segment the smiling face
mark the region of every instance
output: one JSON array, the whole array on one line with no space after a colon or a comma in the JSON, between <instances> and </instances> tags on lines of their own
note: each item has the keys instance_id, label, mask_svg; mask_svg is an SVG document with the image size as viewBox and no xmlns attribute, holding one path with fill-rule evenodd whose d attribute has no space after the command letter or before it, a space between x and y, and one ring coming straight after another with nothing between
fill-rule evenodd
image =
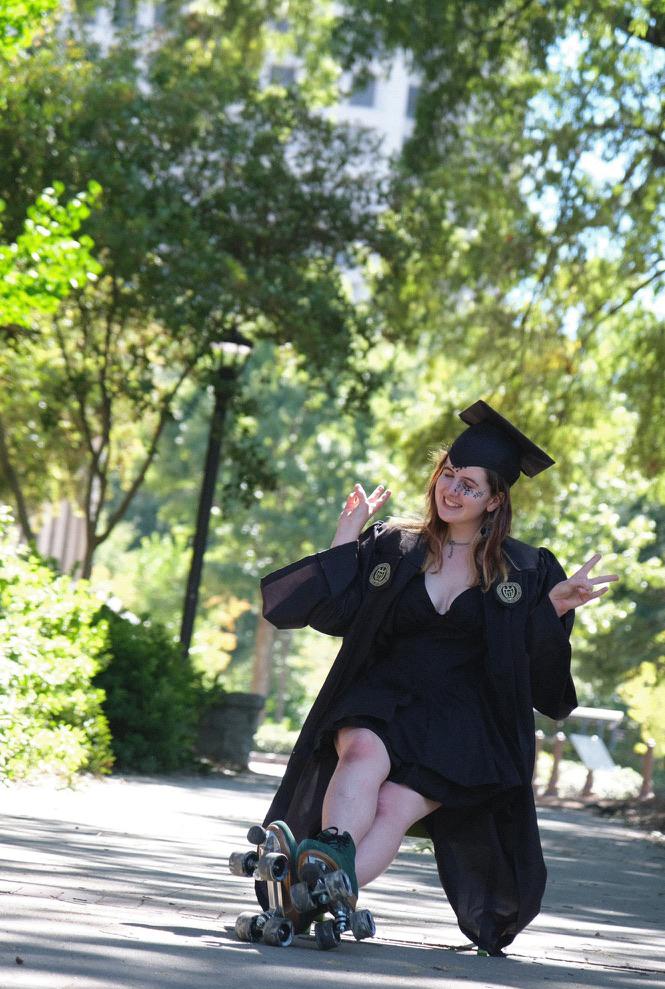
<instances>
[{"instance_id":1,"label":"smiling face","mask_svg":"<svg viewBox=\"0 0 665 989\"><path fill-rule=\"evenodd\" d=\"M478 467L453 467L447 460L443 465L434 487L434 497L439 518L449 524L471 523L476 520L480 521L486 512L492 512L500 503L500 496L492 496L485 468Z\"/></svg>"}]
</instances>

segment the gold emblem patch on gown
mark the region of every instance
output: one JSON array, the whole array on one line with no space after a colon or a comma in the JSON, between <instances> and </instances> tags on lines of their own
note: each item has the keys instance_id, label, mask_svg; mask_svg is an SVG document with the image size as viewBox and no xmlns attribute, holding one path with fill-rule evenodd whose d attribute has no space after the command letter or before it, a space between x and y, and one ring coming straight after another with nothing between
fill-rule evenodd
<instances>
[{"instance_id":1,"label":"gold emblem patch on gown","mask_svg":"<svg viewBox=\"0 0 665 989\"><path fill-rule=\"evenodd\" d=\"M519 583L514 581L506 581L498 584L496 588L496 593L500 602L506 605L513 605L519 602L522 596L522 589Z\"/></svg>"},{"instance_id":2,"label":"gold emblem patch on gown","mask_svg":"<svg viewBox=\"0 0 665 989\"><path fill-rule=\"evenodd\" d=\"M390 580L391 568L390 563L379 563L371 572L369 578L370 584L375 587L380 587L386 584Z\"/></svg>"}]
</instances>

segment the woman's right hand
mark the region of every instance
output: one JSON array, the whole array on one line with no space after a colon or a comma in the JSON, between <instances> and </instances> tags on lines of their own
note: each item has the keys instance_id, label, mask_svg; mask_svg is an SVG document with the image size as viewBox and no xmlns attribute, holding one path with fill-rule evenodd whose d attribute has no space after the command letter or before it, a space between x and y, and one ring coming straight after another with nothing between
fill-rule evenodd
<instances>
[{"instance_id":1,"label":"woman's right hand","mask_svg":"<svg viewBox=\"0 0 665 989\"><path fill-rule=\"evenodd\" d=\"M357 540L367 521L385 505L391 495L391 491L382 485L378 485L368 497L361 484L355 483L353 491L348 496L340 514L336 531L331 548L340 544Z\"/></svg>"}]
</instances>

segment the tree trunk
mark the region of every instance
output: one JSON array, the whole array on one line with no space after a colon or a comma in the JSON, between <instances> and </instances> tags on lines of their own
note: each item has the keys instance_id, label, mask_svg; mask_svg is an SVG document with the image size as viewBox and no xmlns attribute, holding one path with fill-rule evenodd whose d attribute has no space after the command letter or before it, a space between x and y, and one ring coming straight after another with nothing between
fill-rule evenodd
<instances>
[{"instance_id":1,"label":"tree trunk","mask_svg":"<svg viewBox=\"0 0 665 989\"><path fill-rule=\"evenodd\" d=\"M260 616L257 628L252 676L252 692L267 697L270 692L271 683L273 650L277 630L264 618Z\"/></svg>"},{"instance_id":2,"label":"tree trunk","mask_svg":"<svg viewBox=\"0 0 665 989\"><path fill-rule=\"evenodd\" d=\"M279 660L279 671L277 681L277 694L275 704L275 721L279 723L283 721L285 715L288 675L288 656L293 634L293 630L287 629L279 631L277 636Z\"/></svg>"},{"instance_id":3,"label":"tree trunk","mask_svg":"<svg viewBox=\"0 0 665 989\"><path fill-rule=\"evenodd\" d=\"M3 425L0 421L0 463L8 485L14 497L17 513L17 519L24 539L28 545L35 546L35 536L30 523L27 507L19 481L11 460Z\"/></svg>"},{"instance_id":4,"label":"tree trunk","mask_svg":"<svg viewBox=\"0 0 665 989\"><path fill-rule=\"evenodd\" d=\"M89 517L86 521L86 534L84 555L80 567L80 577L83 579L89 579L92 573L94 552L96 548L94 528L94 524L90 524Z\"/></svg>"}]
</instances>

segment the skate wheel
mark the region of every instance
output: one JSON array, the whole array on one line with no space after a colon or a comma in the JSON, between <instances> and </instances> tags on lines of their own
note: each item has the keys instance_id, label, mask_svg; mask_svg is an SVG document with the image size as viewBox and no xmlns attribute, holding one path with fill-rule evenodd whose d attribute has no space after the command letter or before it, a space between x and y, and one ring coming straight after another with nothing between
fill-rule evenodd
<instances>
[{"instance_id":1,"label":"skate wheel","mask_svg":"<svg viewBox=\"0 0 665 989\"><path fill-rule=\"evenodd\" d=\"M259 825L254 825L247 831L247 839L250 844L257 845L261 845L265 842L267 834L264 828Z\"/></svg>"},{"instance_id":2,"label":"skate wheel","mask_svg":"<svg viewBox=\"0 0 665 989\"><path fill-rule=\"evenodd\" d=\"M477 956L482 957L490 957L490 955L488 951L484 949L478 948L477 951Z\"/></svg>"},{"instance_id":3,"label":"skate wheel","mask_svg":"<svg viewBox=\"0 0 665 989\"><path fill-rule=\"evenodd\" d=\"M229 857L229 867L230 871L233 875L249 877L253 875L258 862L259 857L257 853L253 852L233 852Z\"/></svg>"},{"instance_id":4,"label":"skate wheel","mask_svg":"<svg viewBox=\"0 0 665 989\"><path fill-rule=\"evenodd\" d=\"M289 868L289 864L288 857L282 853L268 853L263 855L258 860L257 869L260 880L271 881L282 882L288 874Z\"/></svg>"},{"instance_id":5,"label":"skate wheel","mask_svg":"<svg viewBox=\"0 0 665 989\"><path fill-rule=\"evenodd\" d=\"M291 944L294 934L294 930L292 922L286 918L274 917L267 921L263 933L263 942L268 945L279 947L286 947Z\"/></svg>"},{"instance_id":6,"label":"skate wheel","mask_svg":"<svg viewBox=\"0 0 665 989\"><path fill-rule=\"evenodd\" d=\"M315 886L319 878L323 876L324 873L320 862L305 862L301 868L299 873L300 877L308 886L311 890Z\"/></svg>"},{"instance_id":7,"label":"skate wheel","mask_svg":"<svg viewBox=\"0 0 665 989\"><path fill-rule=\"evenodd\" d=\"M322 950L330 950L337 947L340 943L341 937L332 920L326 920L326 921L315 923L314 927L315 931L315 940L318 948Z\"/></svg>"},{"instance_id":8,"label":"skate wheel","mask_svg":"<svg viewBox=\"0 0 665 989\"><path fill-rule=\"evenodd\" d=\"M351 913L351 928L353 935L356 940L362 940L374 936L376 932L376 927L371 912L365 908Z\"/></svg>"},{"instance_id":9,"label":"skate wheel","mask_svg":"<svg viewBox=\"0 0 665 989\"><path fill-rule=\"evenodd\" d=\"M309 888L306 882L300 882L291 886L290 891L290 896L292 904L299 913L305 913L316 908L316 904L310 894Z\"/></svg>"},{"instance_id":10,"label":"skate wheel","mask_svg":"<svg viewBox=\"0 0 665 989\"><path fill-rule=\"evenodd\" d=\"M250 913L241 913L237 918L235 924L235 932L238 939L245 942L256 942L261 940L266 922L265 914L258 915Z\"/></svg>"},{"instance_id":11,"label":"skate wheel","mask_svg":"<svg viewBox=\"0 0 665 989\"><path fill-rule=\"evenodd\" d=\"M337 870L324 876L324 883L327 891L332 900L338 900L347 901L353 894L351 883L347 873L342 870Z\"/></svg>"}]
</instances>

